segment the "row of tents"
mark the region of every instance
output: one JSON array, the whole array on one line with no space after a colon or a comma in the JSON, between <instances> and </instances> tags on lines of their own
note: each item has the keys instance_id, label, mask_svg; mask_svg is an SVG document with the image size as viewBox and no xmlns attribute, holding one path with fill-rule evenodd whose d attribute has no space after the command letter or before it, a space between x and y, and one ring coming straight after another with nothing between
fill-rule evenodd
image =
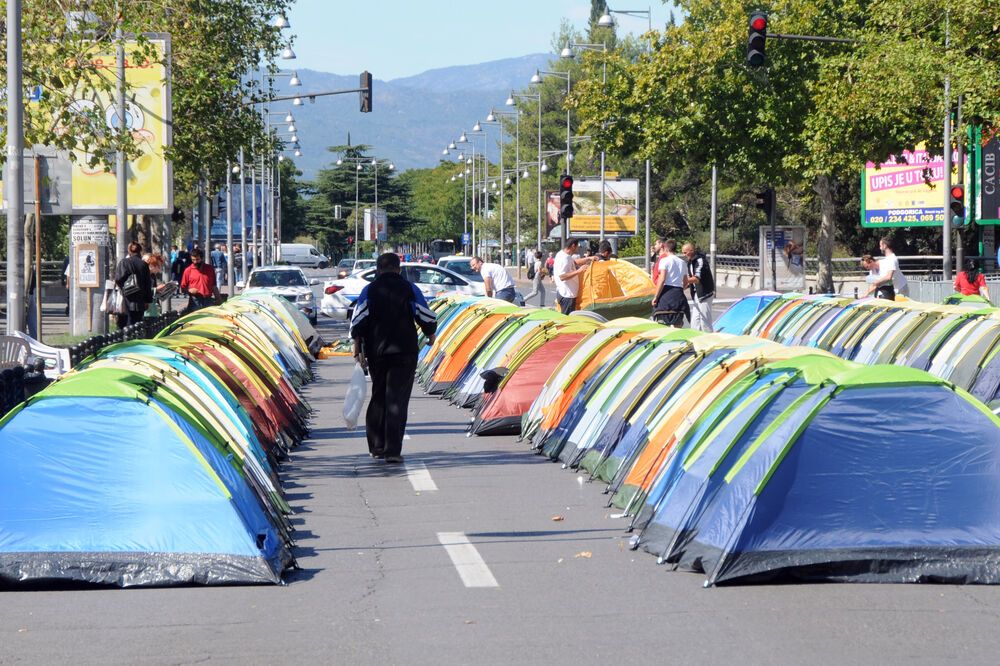
<instances>
[{"instance_id":1,"label":"row of tents","mask_svg":"<svg viewBox=\"0 0 1000 666\"><path fill-rule=\"evenodd\" d=\"M1000 419L963 388L920 369L899 365L865 365L804 344L783 344L754 336L679 330L632 318L601 322L586 316L516 308L502 301L456 297L436 300L440 330L435 344L424 348L417 377L427 391L474 410L472 434L515 434L540 453L602 484L632 533L631 543L672 567L704 572L707 584L779 578L892 582L925 581L1000 583ZM753 305L760 314L771 304Z\"/></svg>"},{"instance_id":2,"label":"row of tents","mask_svg":"<svg viewBox=\"0 0 1000 666\"><path fill-rule=\"evenodd\" d=\"M322 344L315 330L294 306L283 299L258 292L180 317L152 339L126 341L103 348L0 419L0 584L76 581L123 586L189 584L280 583L283 570L293 565L290 511L277 476L277 466L305 435L309 408L299 389L312 378L310 363Z\"/></svg>"},{"instance_id":3,"label":"row of tents","mask_svg":"<svg viewBox=\"0 0 1000 666\"><path fill-rule=\"evenodd\" d=\"M992 408L1000 407L1000 311L977 297L968 297L943 304L875 299L855 300L834 295L779 294L772 292L759 292L738 301L718 320L716 330L751 335L788 345L800 345L828 351L839 357L868 365L887 364L916 368L961 387Z\"/></svg>"}]
</instances>

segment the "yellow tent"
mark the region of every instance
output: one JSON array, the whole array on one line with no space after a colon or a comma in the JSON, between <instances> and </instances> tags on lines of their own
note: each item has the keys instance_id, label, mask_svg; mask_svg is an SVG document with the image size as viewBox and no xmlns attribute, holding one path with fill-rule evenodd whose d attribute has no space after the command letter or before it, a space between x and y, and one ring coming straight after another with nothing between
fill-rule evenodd
<instances>
[{"instance_id":1,"label":"yellow tent","mask_svg":"<svg viewBox=\"0 0 1000 666\"><path fill-rule=\"evenodd\" d=\"M642 269L629 262L616 259L592 263L580 277L580 284L576 304L576 310L591 310L609 319L630 316L649 317L652 311L651 302L655 290L655 286L647 273Z\"/></svg>"}]
</instances>

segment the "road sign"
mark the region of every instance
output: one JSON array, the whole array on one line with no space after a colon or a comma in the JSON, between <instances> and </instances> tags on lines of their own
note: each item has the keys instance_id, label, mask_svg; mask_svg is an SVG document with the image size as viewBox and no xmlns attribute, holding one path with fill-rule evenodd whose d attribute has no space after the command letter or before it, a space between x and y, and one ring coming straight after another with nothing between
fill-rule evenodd
<instances>
[{"instance_id":1,"label":"road sign","mask_svg":"<svg viewBox=\"0 0 1000 666\"><path fill-rule=\"evenodd\" d=\"M468 245L471 243L471 235L468 233L463 233L462 236L462 244L463 246Z\"/></svg>"},{"instance_id":2,"label":"road sign","mask_svg":"<svg viewBox=\"0 0 1000 666\"><path fill-rule=\"evenodd\" d=\"M1000 225L1000 178L997 173L1000 168L1000 133L995 133L989 137L982 137L982 130L977 128L975 146L975 166L973 175L975 179L975 189L967 203L976 209L976 223L983 225Z\"/></svg>"}]
</instances>

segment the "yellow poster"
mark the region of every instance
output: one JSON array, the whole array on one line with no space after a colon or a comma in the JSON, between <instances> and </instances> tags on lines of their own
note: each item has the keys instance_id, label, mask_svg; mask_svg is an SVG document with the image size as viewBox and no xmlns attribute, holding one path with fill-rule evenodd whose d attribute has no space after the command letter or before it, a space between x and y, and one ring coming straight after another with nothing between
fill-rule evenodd
<instances>
[{"instance_id":1,"label":"yellow poster","mask_svg":"<svg viewBox=\"0 0 1000 666\"><path fill-rule=\"evenodd\" d=\"M149 38L157 53L154 59L133 58L136 42L126 43L126 81L130 87L126 104L126 124L141 152L140 157L127 163L127 207L130 213L172 213L172 172L164 151L171 141L170 90L165 67L160 61L169 48L169 38L163 34ZM86 162L93 156L81 151L72 166L72 197L74 213L81 214L114 212L117 204L117 186L115 169L106 170L103 166L90 167ZM96 109L102 114L109 128L118 128L118 108L113 94L89 91L85 97L75 100L71 105L79 110ZM113 80L116 74L117 62L115 53L94 52L91 61L102 75Z\"/></svg>"}]
</instances>

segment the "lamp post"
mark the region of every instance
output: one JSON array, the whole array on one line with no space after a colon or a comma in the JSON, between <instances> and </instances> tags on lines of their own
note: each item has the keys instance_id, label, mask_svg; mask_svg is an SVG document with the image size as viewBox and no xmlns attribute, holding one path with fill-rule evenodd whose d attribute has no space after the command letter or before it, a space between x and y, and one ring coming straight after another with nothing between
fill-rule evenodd
<instances>
[{"instance_id":1,"label":"lamp post","mask_svg":"<svg viewBox=\"0 0 1000 666\"><path fill-rule=\"evenodd\" d=\"M486 141L484 132L480 130L474 130L469 132L463 132L461 136L455 143L469 143L472 148L472 155L467 162L471 167L471 176L473 192L473 219L471 243L472 253L476 254L477 241L476 230L476 214L477 209L481 215L485 216L482 199L479 199L478 206L476 198L479 193L477 189L476 170L476 147L474 142L470 141L468 137L483 137L484 141L484 150L483 152L484 166L481 179L484 183L488 177L488 161L485 156Z\"/></svg>"},{"instance_id":2,"label":"lamp post","mask_svg":"<svg viewBox=\"0 0 1000 666\"><path fill-rule=\"evenodd\" d=\"M378 172L380 164L388 163L387 167L390 172L394 170L394 164L388 160L384 160L380 161L374 158L370 161L374 171L375 180L374 199L375 235L376 250L380 251L380 239L378 232L379 211L378 204Z\"/></svg>"},{"instance_id":3,"label":"lamp post","mask_svg":"<svg viewBox=\"0 0 1000 666\"><path fill-rule=\"evenodd\" d=\"M606 202L606 185L605 166L606 154L603 148L600 153L601 188L600 207L600 223L599 240L603 242L605 238ZM570 43L561 52L560 57L572 59L576 57L573 48L596 51L600 51L605 56L607 51L606 43L597 44L577 43ZM606 58L602 56L602 93L606 86Z\"/></svg>"},{"instance_id":4,"label":"lamp post","mask_svg":"<svg viewBox=\"0 0 1000 666\"><path fill-rule=\"evenodd\" d=\"M537 188L537 227L536 250L541 252L542 246L542 196L541 173L541 118L542 114L541 97L540 93L517 93L511 89L510 96L506 102L506 106L517 107L517 99L533 99L537 101L538 105L537 134L537 155L536 164L539 168ZM521 177L528 177L528 173L526 169Z\"/></svg>"},{"instance_id":5,"label":"lamp post","mask_svg":"<svg viewBox=\"0 0 1000 666\"><path fill-rule=\"evenodd\" d=\"M571 89L571 75L569 71L562 72L543 70L536 70L535 75L531 77L530 82L533 84L539 84L543 81L541 74L551 75L566 80L566 95L569 96ZM566 114L566 160L565 173L570 175L572 158L571 149L570 112L567 107ZM561 233L561 245L565 245L568 235L569 219L561 221L560 227Z\"/></svg>"},{"instance_id":6,"label":"lamp post","mask_svg":"<svg viewBox=\"0 0 1000 666\"><path fill-rule=\"evenodd\" d=\"M507 112L501 111L491 108L491 112L486 119L486 123L496 123L500 128L501 133L500 148L500 165L501 169L500 176L501 180L507 175L507 181L503 183L503 187L509 186L511 182L508 174L513 173L516 179L519 172L519 114L516 110ZM503 136L504 132L502 122L498 117L514 116L516 128L515 137L515 158L516 168L512 171L504 169L503 146ZM520 255L519 194L519 186L518 184L515 206L516 227L515 236L515 253L518 270L518 276L520 279L521 267ZM500 226L501 244L501 257L504 257L503 251L505 240L504 229L503 188L501 188L501 222Z\"/></svg>"},{"instance_id":7,"label":"lamp post","mask_svg":"<svg viewBox=\"0 0 1000 666\"><path fill-rule=\"evenodd\" d=\"M647 19L647 30L651 32L651 7L644 10L613 10L605 4L605 12L598 21L598 27L615 27L615 21L612 15L617 14L633 17L645 16ZM645 161L645 244L647 248L650 246L650 192L651 170L650 161L647 157ZM648 253L645 262L645 267L648 273L650 268Z\"/></svg>"}]
</instances>

